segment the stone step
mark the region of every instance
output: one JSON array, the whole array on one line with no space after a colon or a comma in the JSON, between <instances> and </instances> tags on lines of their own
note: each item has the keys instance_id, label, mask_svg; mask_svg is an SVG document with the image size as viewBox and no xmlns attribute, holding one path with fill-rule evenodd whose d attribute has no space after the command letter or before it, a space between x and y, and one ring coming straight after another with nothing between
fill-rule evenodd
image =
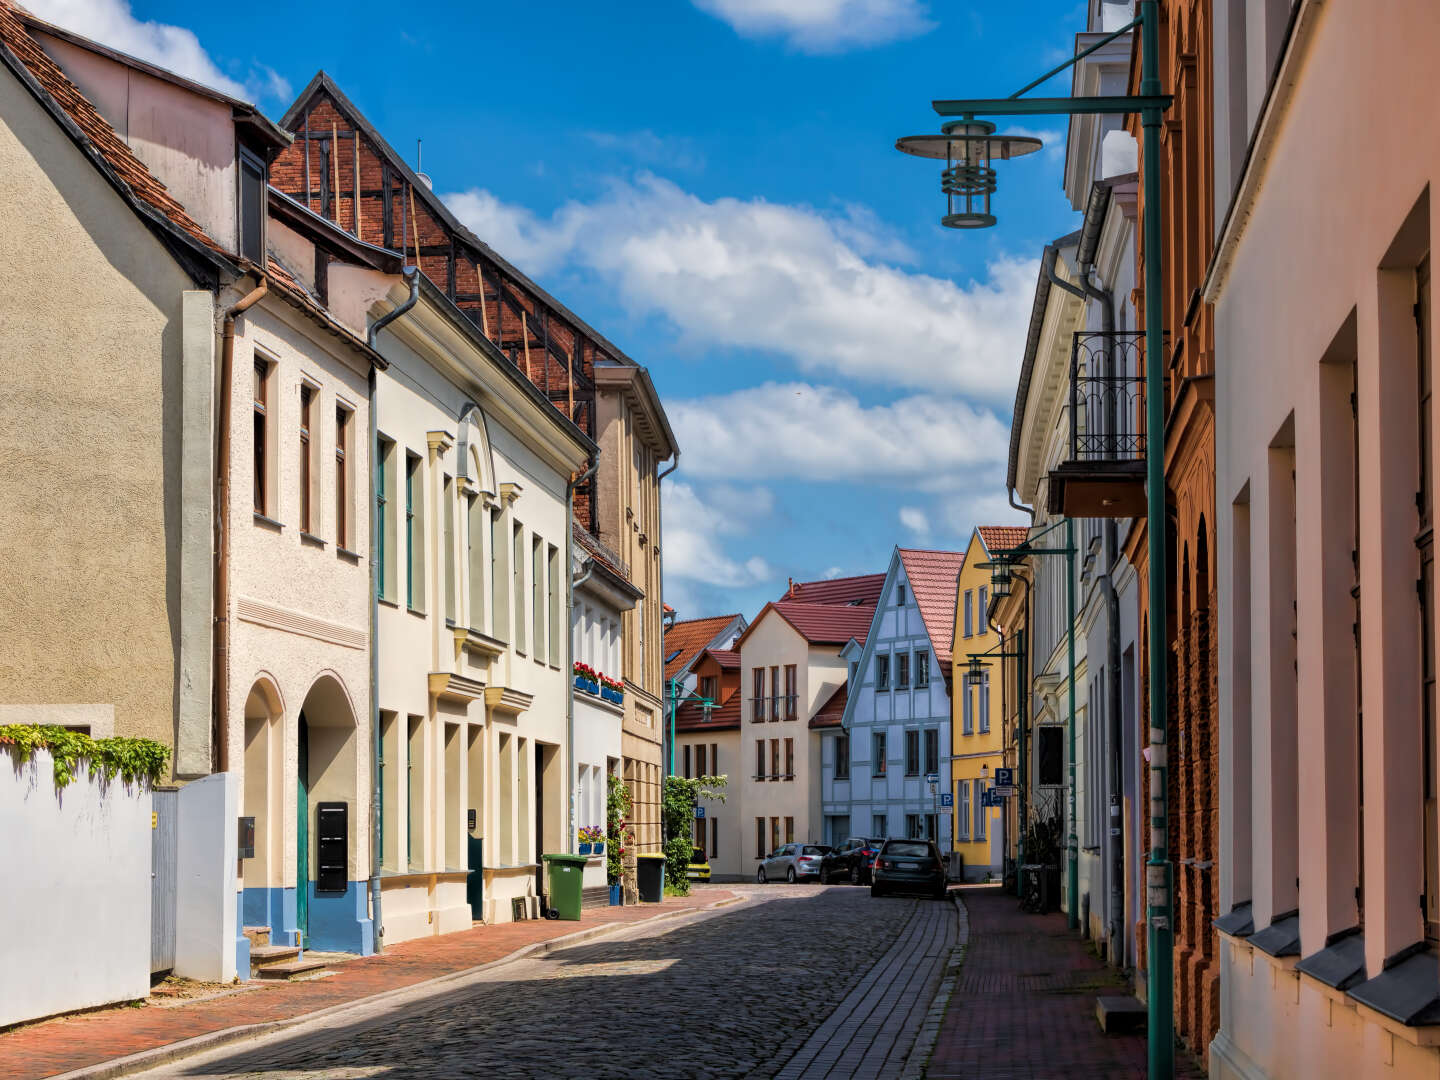
<instances>
[{"instance_id":1,"label":"stone step","mask_svg":"<svg viewBox=\"0 0 1440 1080\"><path fill-rule=\"evenodd\" d=\"M268 945L252 946L250 956L252 971L276 964L282 963L300 958L301 948L292 946Z\"/></svg>"},{"instance_id":2,"label":"stone step","mask_svg":"<svg viewBox=\"0 0 1440 1080\"><path fill-rule=\"evenodd\" d=\"M1133 996L1114 995L1096 997L1096 1017L1102 1031L1108 1034L1125 1034L1144 1030L1147 1024L1147 1008Z\"/></svg>"},{"instance_id":3,"label":"stone step","mask_svg":"<svg viewBox=\"0 0 1440 1080\"><path fill-rule=\"evenodd\" d=\"M269 945L271 931L269 926L251 926L243 928L243 933L250 941L252 947Z\"/></svg>"},{"instance_id":4,"label":"stone step","mask_svg":"<svg viewBox=\"0 0 1440 1080\"><path fill-rule=\"evenodd\" d=\"M326 970L327 965L325 961L300 958L284 962L268 964L258 969L255 974L261 979L287 980L297 976Z\"/></svg>"}]
</instances>

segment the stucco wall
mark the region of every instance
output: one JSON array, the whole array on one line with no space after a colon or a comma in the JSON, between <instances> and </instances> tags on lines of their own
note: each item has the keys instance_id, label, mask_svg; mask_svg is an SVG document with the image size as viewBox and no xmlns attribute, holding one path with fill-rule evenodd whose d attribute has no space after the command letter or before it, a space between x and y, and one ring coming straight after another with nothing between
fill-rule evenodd
<instances>
[{"instance_id":1,"label":"stucco wall","mask_svg":"<svg viewBox=\"0 0 1440 1080\"><path fill-rule=\"evenodd\" d=\"M235 825L239 808L239 778L230 773L217 773L189 784L180 790L177 818L175 953L174 974L203 981L228 982L236 976L237 908L234 886L237 836Z\"/></svg>"},{"instance_id":2,"label":"stucco wall","mask_svg":"<svg viewBox=\"0 0 1440 1080\"><path fill-rule=\"evenodd\" d=\"M0 551L0 702L114 704L116 734L146 736L173 745L180 627L180 474L182 418L182 294L194 284L8 71L0 75L0 216L7 222L7 239L0 254L0 285L7 297L0 333L6 390L0 397ZM195 681L208 686L208 666Z\"/></svg>"},{"instance_id":3,"label":"stucco wall","mask_svg":"<svg viewBox=\"0 0 1440 1080\"><path fill-rule=\"evenodd\" d=\"M151 915L151 798L148 786L92 781L83 767L61 796L54 789L51 755L41 750L23 767L13 768L10 754L0 754L0 822L6 823L0 848L0 923L5 933L4 962L0 964L0 1026L71 1010L147 996L149 984Z\"/></svg>"}]
</instances>

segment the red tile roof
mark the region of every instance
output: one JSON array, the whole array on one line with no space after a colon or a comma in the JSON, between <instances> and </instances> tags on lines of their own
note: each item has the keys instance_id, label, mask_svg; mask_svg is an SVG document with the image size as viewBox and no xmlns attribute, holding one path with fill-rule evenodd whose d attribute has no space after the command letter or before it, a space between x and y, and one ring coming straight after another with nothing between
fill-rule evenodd
<instances>
[{"instance_id":1,"label":"red tile roof","mask_svg":"<svg viewBox=\"0 0 1440 1080\"><path fill-rule=\"evenodd\" d=\"M688 702L678 707L676 713L676 732L718 731L722 730L739 729L741 721L741 695L737 690L716 709L706 710L694 702Z\"/></svg>"},{"instance_id":2,"label":"red tile roof","mask_svg":"<svg viewBox=\"0 0 1440 1080\"><path fill-rule=\"evenodd\" d=\"M819 604L851 605L874 607L877 603L884 584L885 574L881 573L807 582L796 582L792 579L786 592L780 599Z\"/></svg>"},{"instance_id":3,"label":"red tile roof","mask_svg":"<svg viewBox=\"0 0 1440 1080\"><path fill-rule=\"evenodd\" d=\"M1015 547L1024 542L1028 536L1028 529L1022 526L978 526L977 529L987 549L991 552L1003 551Z\"/></svg>"},{"instance_id":4,"label":"red tile roof","mask_svg":"<svg viewBox=\"0 0 1440 1080\"><path fill-rule=\"evenodd\" d=\"M848 682L841 684L815 714L811 718L808 725L811 729L840 727L848 699Z\"/></svg>"},{"instance_id":5,"label":"red tile roof","mask_svg":"<svg viewBox=\"0 0 1440 1080\"><path fill-rule=\"evenodd\" d=\"M738 670L740 666L740 654L737 650L710 648L703 651L696 659L696 666L707 656L715 659L719 667L723 670Z\"/></svg>"},{"instance_id":6,"label":"red tile roof","mask_svg":"<svg viewBox=\"0 0 1440 1080\"><path fill-rule=\"evenodd\" d=\"M900 548L899 553L908 581L942 671L949 668L952 658L958 575L964 563L964 553Z\"/></svg>"},{"instance_id":7,"label":"red tile roof","mask_svg":"<svg viewBox=\"0 0 1440 1080\"><path fill-rule=\"evenodd\" d=\"M769 602L742 636L742 642L772 609L811 644L846 644L852 637L863 643L874 615L874 607L802 602L793 600L782 600Z\"/></svg>"},{"instance_id":8,"label":"red tile roof","mask_svg":"<svg viewBox=\"0 0 1440 1080\"><path fill-rule=\"evenodd\" d=\"M664 634L664 678L669 680L685 667L739 616L734 614L675 622Z\"/></svg>"},{"instance_id":9,"label":"red tile roof","mask_svg":"<svg viewBox=\"0 0 1440 1080\"><path fill-rule=\"evenodd\" d=\"M30 73L41 88L69 118L92 149L134 198L150 207L199 244L219 254L226 254L152 173L27 31L9 0L0 0L0 41Z\"/></svg>"}]
</instances>

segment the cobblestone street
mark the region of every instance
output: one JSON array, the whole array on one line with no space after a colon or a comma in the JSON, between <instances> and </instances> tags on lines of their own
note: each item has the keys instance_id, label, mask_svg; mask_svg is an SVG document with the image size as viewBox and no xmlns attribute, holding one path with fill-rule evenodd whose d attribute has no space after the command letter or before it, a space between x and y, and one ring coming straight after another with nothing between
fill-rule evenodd
<instances>
[{"instance_id":1,"label":"cobblestone street","mask_svg":"<svg viewBox=\"0 0 1440 1080\"><path fill-rule=\"evenodd\" d=\"M741 905L637 929L483 973L462 987L396 1004L357 1008L352 1015L147 1072L149 1078L210 1077L300 1080L341 1077L429 1078L469 1075L627 1077L651 1076L734 1077L899 1076L955 935L955 908L929 900L871 899L868 888L780 886L729 886L746 897Z\"/></svg>"}]
</instances>

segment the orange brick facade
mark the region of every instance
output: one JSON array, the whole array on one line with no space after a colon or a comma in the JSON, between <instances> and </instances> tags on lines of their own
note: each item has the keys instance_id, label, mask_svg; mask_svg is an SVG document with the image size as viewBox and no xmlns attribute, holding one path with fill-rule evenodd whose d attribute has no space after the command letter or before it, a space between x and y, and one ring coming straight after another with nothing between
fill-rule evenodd
<instances>
[{"instance_id":1,"label":"orange brick facade","mask_svg":"<svg viewBox=\"0 0 1440 1080\"><path fill-rule=\"evenodd\" d=\"M1168 513L1171 529L1167 541L1169 572L1167 585L1169 798L1175 927L1175 1018L1177 1034L1202 1061L1219 1024L1219 973L1213 920L1218 916L1219 854L1217 602L1215 566L1214 314L1199 296L1214 237L1212 41L1211 0L1161 0L1161 80L1174 99L1161 130L1162 215L1166 421L1165 431L1147 435L1164 438ZM1140 518L1127 541L1128 554L1139 570L1143 621L1150 618L1146 524ZM1131 92L1138 92L1138 59L1132 66ZM1141 134L1138 117L1130 122L1137 141ZM1135 296L1137 309L1143 311L1143 295ZM1140 263L1147 257L1141 237ZM1144 923L1136 928L1143 943Z\"/></svg>"},{"instance_id":2,"label":"orange brick facade","mask_svg":"<svg viewBox=\"0 0 1440 1080\"><path fill-rule=\"evenodd\" d=\"M540 389L549 401L593 439L596 433L594 368L596 360L618 359L609 345L445 212L439 200L369 128L357 111L321 76L304 92L281 123L296 139L271 165L270 181L273 186L367 243L402 252L407 264L414 264ZM593 483L575 494L576 517L592 532L598 532L592 511ZM316 273L323 299L324 274Z\"/></svg>"}]
</instances>

